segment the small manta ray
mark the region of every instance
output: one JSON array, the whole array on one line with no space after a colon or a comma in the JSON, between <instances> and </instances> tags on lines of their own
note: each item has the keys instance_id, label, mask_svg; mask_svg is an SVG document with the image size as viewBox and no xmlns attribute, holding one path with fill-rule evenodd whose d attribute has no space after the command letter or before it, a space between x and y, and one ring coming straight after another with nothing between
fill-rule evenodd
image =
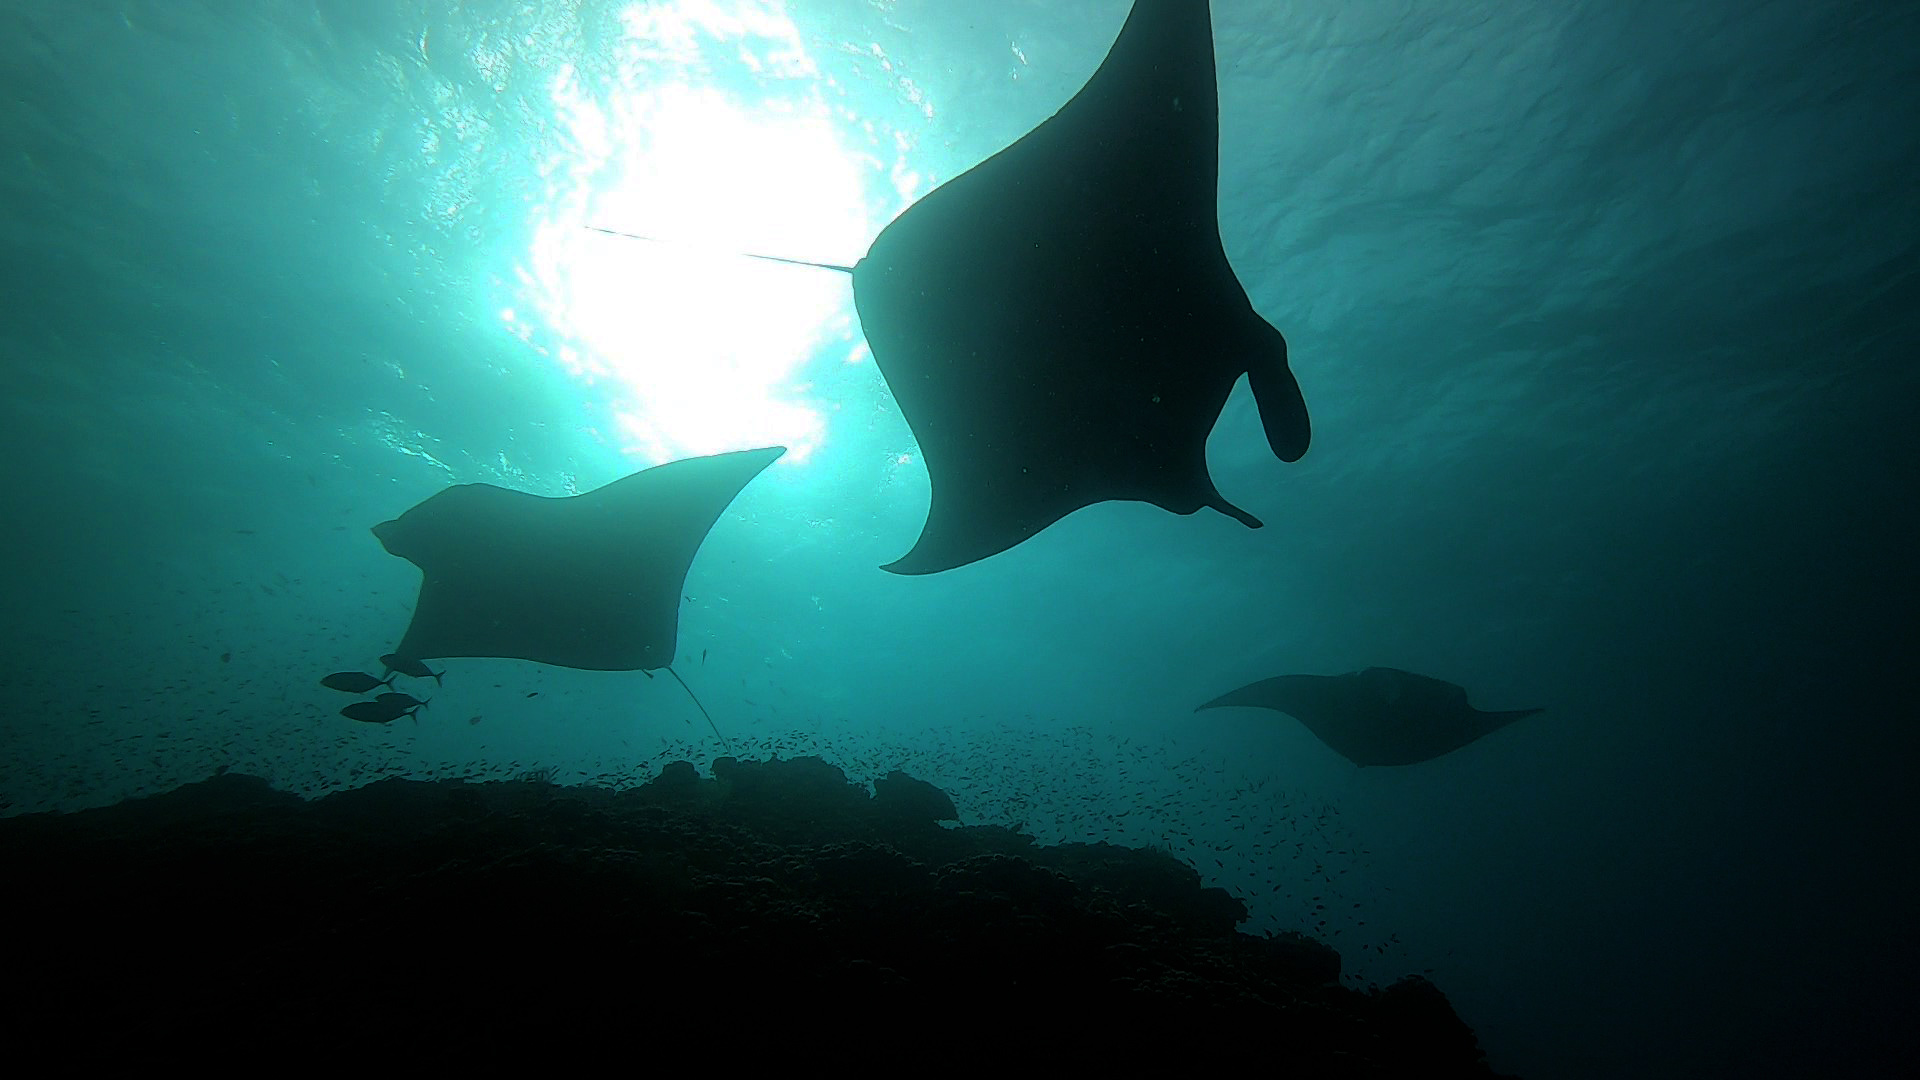
<instances>
[{"instance_id":1,"label":"small manta ray","mask_svg":"<svg viewBox=\"0 0 1920 1080\"><path fill-rule=\"evenodd\" d=\"M424 576L408 630L386 663L454 657L512 658L587 670L666 670L687 687L669 665L676 652L680 597L690 566L704 538L745 485L785 452L780 446L673 461L635 473L582 495L549 498L483 484L454 485L372 530L388 552L417 564Z\"/></svg>"},{"instance_id":2,"label":"small manta ray","mask_svg":"<svg viewBox=\"0 0 1920 1080\"><path fill-rule=\"evenodd\" d=\"M1201 705L1198 710L1231 706L1262 707L1291 715L1304 724L1320 741L1356 765L1406 765L1432 760L1460 748L1515 721L1545 711L1541 708L1494 712L1472 709L1465 689L1445 681L1392 668L1376 667L1339 676L1287 675L1255 682Z\"/></svg>"},{"instance_id":3,"label":"small manta ray","mask_svg":"<svg viewBox=\"0 0 1920 1080\"><path fill-rule=\"evenodd\" d=\"M1220 495L1206 467L1206 440L1239 377L1247 374L1269 446L1279 460L1296 462L1309 448L1309 417L1281 333L1255 312L1224 251L1218 225L1218 103L1210 11L1206 0L1137 0L1103 64L1059 112L1005 149L932 191L887 225L855 267L773 258L851 273L855 304L872 353L919 445L933 489L928 518L912 551L883 569L900 574L928 574L956 568L1010 549L1076 510L1108 500L1144 501L1183 516L1208 506L1254 529L1262 522Z\"/></svg>"}]
</instances>

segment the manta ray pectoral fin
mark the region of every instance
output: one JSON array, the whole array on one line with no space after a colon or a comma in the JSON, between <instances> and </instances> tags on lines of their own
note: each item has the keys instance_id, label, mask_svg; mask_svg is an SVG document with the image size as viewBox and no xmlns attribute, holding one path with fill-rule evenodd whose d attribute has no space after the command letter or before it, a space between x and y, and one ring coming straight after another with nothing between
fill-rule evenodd
<instances>
[{"instance_id":1,"label":"manta ray pectoral fin","mask_svg":"<svg viewBox=\"0 0 1920 1080\"><path fill-rule=\"evenodd\" d=\"M1297 381L1289 369L1286 342L1280 332L1263 323L1262 341L1249 366L1249 381L1270 447L1279 460L1291 463L1299 460L1307 451L1310 439L1310 423L1306 405Z\"/></svg>"},{"instance_id":2,"label":"manta ray pectoral fin","mask_svg":"<svg viewBox=\"0 0 1920 1080\"><path fill-rule=\"evenodd\" d=\"M1545 708L1531 708L1526 709L1502 711L1468 710L1471 720L1464 732L1470 736L1469 741L1473 741L1500 730L1519 720L1544 712Z\"/></svg>"}]
</instances>

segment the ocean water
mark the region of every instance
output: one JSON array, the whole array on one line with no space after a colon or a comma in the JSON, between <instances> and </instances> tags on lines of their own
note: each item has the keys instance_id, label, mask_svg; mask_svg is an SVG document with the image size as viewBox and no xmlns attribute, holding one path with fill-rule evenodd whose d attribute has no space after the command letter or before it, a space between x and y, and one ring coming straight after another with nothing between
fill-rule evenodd
<instances>
[{"instance_id":1,"label":"ocean water","mask_svg":"<svg viewBox=\"0 0 1920 1080\"><path fill-rule=\"evenodd\" d=\"M1919 949L1909 915L1915 762L1915 404L1920 401L1920 7L1883 3L1214 3L1221 109L1221 236L1257 310L1285 332L1316 431L1301 463L1274 461L1243 383L1213 430L1208 459L1221 492L1267 526L1112 502L1080 511L1006 554L929 578L880 572L914 543L930 494L916 445L864 346L844 276L739 258L746 251L849 264L899 210L1043 121L1085 82L1127 14L1124 0L440 3L21 0L0 13L0 449L5 452L0 810L71 811L174 788L225 767L315 795L373 779L550 770L565 784L719 748L670 680L455 659L417 723L354 724L321 675L376 664L404 630L419 578L367 531L450 484L480 482L563 496L673 458L779 443L790 453L745 490L705 541L685 588L677 667L739 750L819 753L864 776L899 766L949 789L967 822L1023 824L1038 837L1178 845L1214 883L1248 896L1252 930L1309 928L1340 947L1356 984L1429 971L1500 1067L1532 1077L1877 1075L1913 1040ZM1463 684L1481 707L1549 710L1421 766L1355 769L1283 715L1192 709L1246 681L1397 666ZM1250 821L1288 850L1222 851ZM591 224L664 238L647 244L588 231Z\"/></svg>"}]
</instances>

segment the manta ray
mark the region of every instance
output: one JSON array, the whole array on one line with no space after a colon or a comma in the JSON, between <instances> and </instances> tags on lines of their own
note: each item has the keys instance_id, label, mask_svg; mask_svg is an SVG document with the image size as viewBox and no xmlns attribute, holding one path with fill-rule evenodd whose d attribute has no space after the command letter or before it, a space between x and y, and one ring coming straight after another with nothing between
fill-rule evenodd
<instances>
[{"instance_id":1,"label":"manta ray","mask_svg":"<svg viewBox=\"0 0 1920 1080\"><path fill-rule=\"evenodd\" d=\"M1393 668L1375 667L1339 676L1285 675L1252 683L1203 704L1196 709L1242 706L1267 708L1293 716L1327 746L1356 765L1407 765L1431 760L1458 749L1520 719L1540 713L1542 708L1490 712L1471 708L1465 689L1449 682Z\"/></svg>"},{"instance_id":2,"label":"manta ray","mask_svg":"<svg viewBox=\"0 0 1920 1080\"><path fill-rule=\"evenodd\" d=\"M429 659L457 657L513 658L588 670L668 670L677 648L678 615L684 582L703 539L744 486L785 452L780 446L680 460L645 469L583 494L553 499L479 483L449 487L372 531L388 552L418 565L424 577L409 627L385 663L403 673Z\"/></svg>"},{"instance_id":3,"label":"manta ray","mask_svg":"<svg viewBox=\"0 0 1920 1080\"><path fill-rule=\"evenodd\" d=\"M1282 461L1297 461L1309 448L1309 419L1282 334L1255 312L1223 250L1218 223L1218 107L1211 19L1207 0L1137 0L1101 66L1057 113L1011 145L925 195L888 224L854 267L776 258L851 273L856 309L874 358L919 446L932 485L929 515L911 551L883 568L899 574L927 574L957 568L1008 550L1078 509L1109 500L1143 501L1184 516L1209 507L1255 529L1262 522L1220 495L1206 467L1206 440L1237 381L1247 375L1271 451Z\"/></svg>"}]
</instances>

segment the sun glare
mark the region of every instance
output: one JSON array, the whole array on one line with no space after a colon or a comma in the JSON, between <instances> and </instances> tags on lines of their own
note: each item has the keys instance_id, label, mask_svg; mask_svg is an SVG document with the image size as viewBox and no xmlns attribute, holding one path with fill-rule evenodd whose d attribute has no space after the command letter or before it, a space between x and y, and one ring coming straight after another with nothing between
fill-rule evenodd
<instances>
[{"instance_id":1,"label":"sun glare","mask_svg":"<svg viewBox=\"0 0 1920 1080\"><path fill-rule=\"evenodd\" d=\"M754 70L805 77L812 73L791 22L759 12L752 22L716 15L717 4L651 5L624 22L634 39L605 86L591 86L572 68L555 76L551 98L567 151L543 163L547 191L519 274L534 311L502 312L511 332L532 341L534 317L560 342L542 351L598 392L619 431L621 450L649 461L778 443L791 448L785 461L802 462L826 435L823 417L810 396L805 370L817 350L847 333L850 285L845 274L744 258L750 252L836 263L854 262L870 238L859 157L845 149L811 78L795 77L791 95L748 100L719 86L701 85L700 43L751 59L756 42L765 48ZM589 224L659 238L656 243L591 232Z\"/></svg>"}]
</instances>

